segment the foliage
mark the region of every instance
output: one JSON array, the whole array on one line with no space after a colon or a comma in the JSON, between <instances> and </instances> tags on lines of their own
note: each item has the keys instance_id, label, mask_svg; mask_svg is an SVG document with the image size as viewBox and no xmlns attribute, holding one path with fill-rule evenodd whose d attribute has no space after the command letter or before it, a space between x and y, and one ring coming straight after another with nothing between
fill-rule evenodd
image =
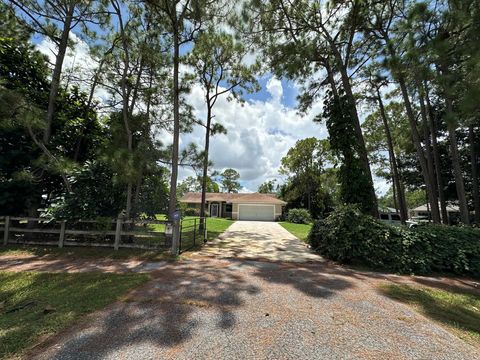
<instances>
[{"instance_id":1,"label":"foliage","mask_svg":"<svg viewBox=\"0 0 480 360\"><path fill-rule=\"evenodd\" d=\"M235 169L229 168L223 171L220 175L220 181L222 185L223 190L229 193L237 193L238 191L241 187L240 183L237 181L240 177L240 175Z\"/></svg>"},{"instance_id":2,"label":"foliage","mask_svg":"<svg viewBox=\"0 0 480 360\"><path fill-rule=\"evenodd\" d=\"M432 272L452 272L458 274L480 276L480 230L472 228L437 226L428 226L411 229L387 225L369 216L362 214L355 205L347 205L338 208L325 219L316 222L313 227L308 240L312 247L327 258L344 263L360 263L376 269L405 273L415 273L424 274Z\"/></svg>"},{"instance_id":3,"label":"foliage","mask_svg":"<svg viewBox=\"0 0 480 360\"><path fill-rule=\"evenodd\" d=\"M189 176L180 183L177 188L177 194L179 198L188 192L200 192L202 187L201 177L195 177ZM207 177L206 188L206 192L218 193L220 190L219 186L211 177Z\"/></svg>"},{"instance_id":4,"label":"foliage","mask_svg":"<svg viewBox=\"0 0 480 360\"><path fill-rule=\"evenodd\" d=\"M4 306L0 320L0 358L13 357L38 342L41 338L56 332L89 313L103 308L108 304L116 300L131 289L147 281L150 276L143 274L71 273L4 272L0 272L0 304ZM21 311L13 310L22 307Z\"/></svg>"},{"instance_id":5,"label":"foliage","mask_svg":"<svg viewBox=\"0 0 480 360\"><path fill-rule=\"evenodd\" d=\"M306 209L289 209L287 215L286 220L289 222L297 224L306 224L310 223L312 219L310 214L308 210Z\"/></svg>"},{"instance_id":6,"label":"foliage","mask_svg":"<svg viewBox=\"0 0 480 360\"><path fill-rule=\"evenodd\" d=\"M113 173L111 168L104 162L95 161L93 162L87 162L84 167L75 171L72 175L72 192L55 199L48 210L48 214L56 218L63 219L93 219L103 216L113 218L118 217L124 207L125 195L123 187L113 181Z\"/></svg>"},{"instance_id":7,"label":"foliage","mask_svg":"<svg viewBox=\"0 0 480 360\"><path fill-rule=\"evenodd\" d=\"M350 105L343 95L336 98L332 92L327 92L324 103L325 107L322 116L326 120L326 124L330 137L330 146L332 151L337 157L341 159L341 164L337 174L340 185L340 197L343 202L351 204L357 204L362 211L366 213L372 213L377 205L372 200L371 194L366 190L371 187L370 175L366 173L365 168L362 164L358 142L355 136L355 124L348 110Z\"/></svg>"},{"instance_id":8,"label":"foliage","mask_svg":"<svg viewBox=\"0 0 480 360\"><path fill-rule=\"evenodd\" d=\"M260 193L272 194L279 190L279 185L277 184L275 179L271 180L270 180L263 182L265 183L260 184L257 191Z\"/></svg>"},{"instance_id":9,"label":"foliage","mask_svg":"<svg viewBox=\"0 0 480 360\"><path fill-rule=\"evenodd\" d=\"M183 210L182 214L186 216L199 216L200 214L200 209L198 208L190 208L188 207Z\"/></svg>"},{"instance_id":10,"label":"foliage","mask_svg":"<svg viewBox=\"0 0 480 360\"><path fill-rule=\"evenodd\" d=\"M333 162L328 140L320 140L312 137L297 141L294 147L290 148L287 153L281 160L281 164L280 173L288 176L287 182L280 188L280 195L287 203L287 209L291 209L297 207L302 207L307 209L313 217L317 218L322 217L331 210L333 203L333 199L327 188L329 175L334 175L330 170L325 168L326 163Z\"/></svg>"}]
</instances>

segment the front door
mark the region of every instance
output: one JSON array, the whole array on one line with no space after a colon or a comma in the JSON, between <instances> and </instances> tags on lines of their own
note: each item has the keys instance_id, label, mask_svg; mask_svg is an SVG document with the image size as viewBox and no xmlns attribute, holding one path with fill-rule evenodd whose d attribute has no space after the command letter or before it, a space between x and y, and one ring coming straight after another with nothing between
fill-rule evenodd
<instances>
[{"instance_id":1,"label":"front door","mask_svg":"<svg viewBox=\"0 0 480 360\"><path fill-rule=\"evenodd\" d=\"M210 212L210 216L213 217L218 217L218 212L219 208L218 206L220 205L216 204L211 204Z\"/></svg>"}]
</instances>

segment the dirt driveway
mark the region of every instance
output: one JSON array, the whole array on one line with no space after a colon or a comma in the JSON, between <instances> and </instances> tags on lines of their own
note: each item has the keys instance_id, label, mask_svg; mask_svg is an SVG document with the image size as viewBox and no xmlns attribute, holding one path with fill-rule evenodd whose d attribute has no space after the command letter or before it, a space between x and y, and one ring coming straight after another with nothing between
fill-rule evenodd
<instances>
[{"instance_id":1,"label":"dirt driveway","mask_svg":"<svg viewBox=\"0 0 480 360\"><path fill-rule=\"evenodd\" d=\"M204 256L213 256L218 258L259 259L271 261L292 262L299 262L322 261L321 257L309 250L307 246L293 235L277 223L273 222L245 221L237 221L230 226L224 234L203 248L199 255Z\"/></svg>"},{"instance_id":2,"label":"dirt driveway","mask_svg":"<svg viewBox=\"0 0 480 360\"><path fill-rule=\"evenodd\" d=\"M247 260L224 260L205 258L168 264L160 271L152 272L153 280L104 310L91 315L27 354L27 359L276 359L470 359L479 359L479 352L438 325L433 323L406 306L393 301L377 292L375 284L381 281L374 275L349 271L328 263L278 263Z\"/></svg>"}]
</instances>

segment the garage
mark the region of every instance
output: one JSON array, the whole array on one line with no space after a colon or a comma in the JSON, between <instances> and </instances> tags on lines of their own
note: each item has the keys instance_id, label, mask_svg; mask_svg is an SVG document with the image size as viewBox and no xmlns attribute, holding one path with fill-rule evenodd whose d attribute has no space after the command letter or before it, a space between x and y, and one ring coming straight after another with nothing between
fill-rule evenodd
<instances>
[{"instance_id":1,"label":"garage","mask_svg":"<svg viewBox=\"0 0 480 360\"><path fill-rule=\"evenodd\" d=\"M275 221L275 205L265 205L257 204L259 205L249 204L239 204L239 220L267 221Z\"/></svg>"}]
</instances>

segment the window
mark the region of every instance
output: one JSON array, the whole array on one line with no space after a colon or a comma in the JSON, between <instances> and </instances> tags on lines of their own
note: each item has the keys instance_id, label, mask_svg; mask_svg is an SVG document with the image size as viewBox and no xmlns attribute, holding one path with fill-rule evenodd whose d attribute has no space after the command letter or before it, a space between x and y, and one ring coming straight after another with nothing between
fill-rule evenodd
<instances>
[{"instance_id":1,"label":"window","mask_svg":"<svg viewBox=\"0 0 480 360\"><path fill-rule=\"evenodd\" d=\"M395 221L399 221L401 220L399 215L397 214L392 214L391 217L391 219Z\"/></svg>"},{"instance_id":2,"label":"window","mask_svg":"<svg viewBox=\"0 0 480 360\"><path fill-rule=\"evenodd\" d=\"M232 212L232 204L226 204L225 209L226 212Z\"/></svg>"},{"instance_id":3,"label":"window","mask_svg":"<svg viewBox=\"0 0 480 360\"><path fill-rule=\"evenodd\" d=\"M389 220L389 218L388 214L380 214L380 219L383 220Z\"/></svg>"}]
</instances>

